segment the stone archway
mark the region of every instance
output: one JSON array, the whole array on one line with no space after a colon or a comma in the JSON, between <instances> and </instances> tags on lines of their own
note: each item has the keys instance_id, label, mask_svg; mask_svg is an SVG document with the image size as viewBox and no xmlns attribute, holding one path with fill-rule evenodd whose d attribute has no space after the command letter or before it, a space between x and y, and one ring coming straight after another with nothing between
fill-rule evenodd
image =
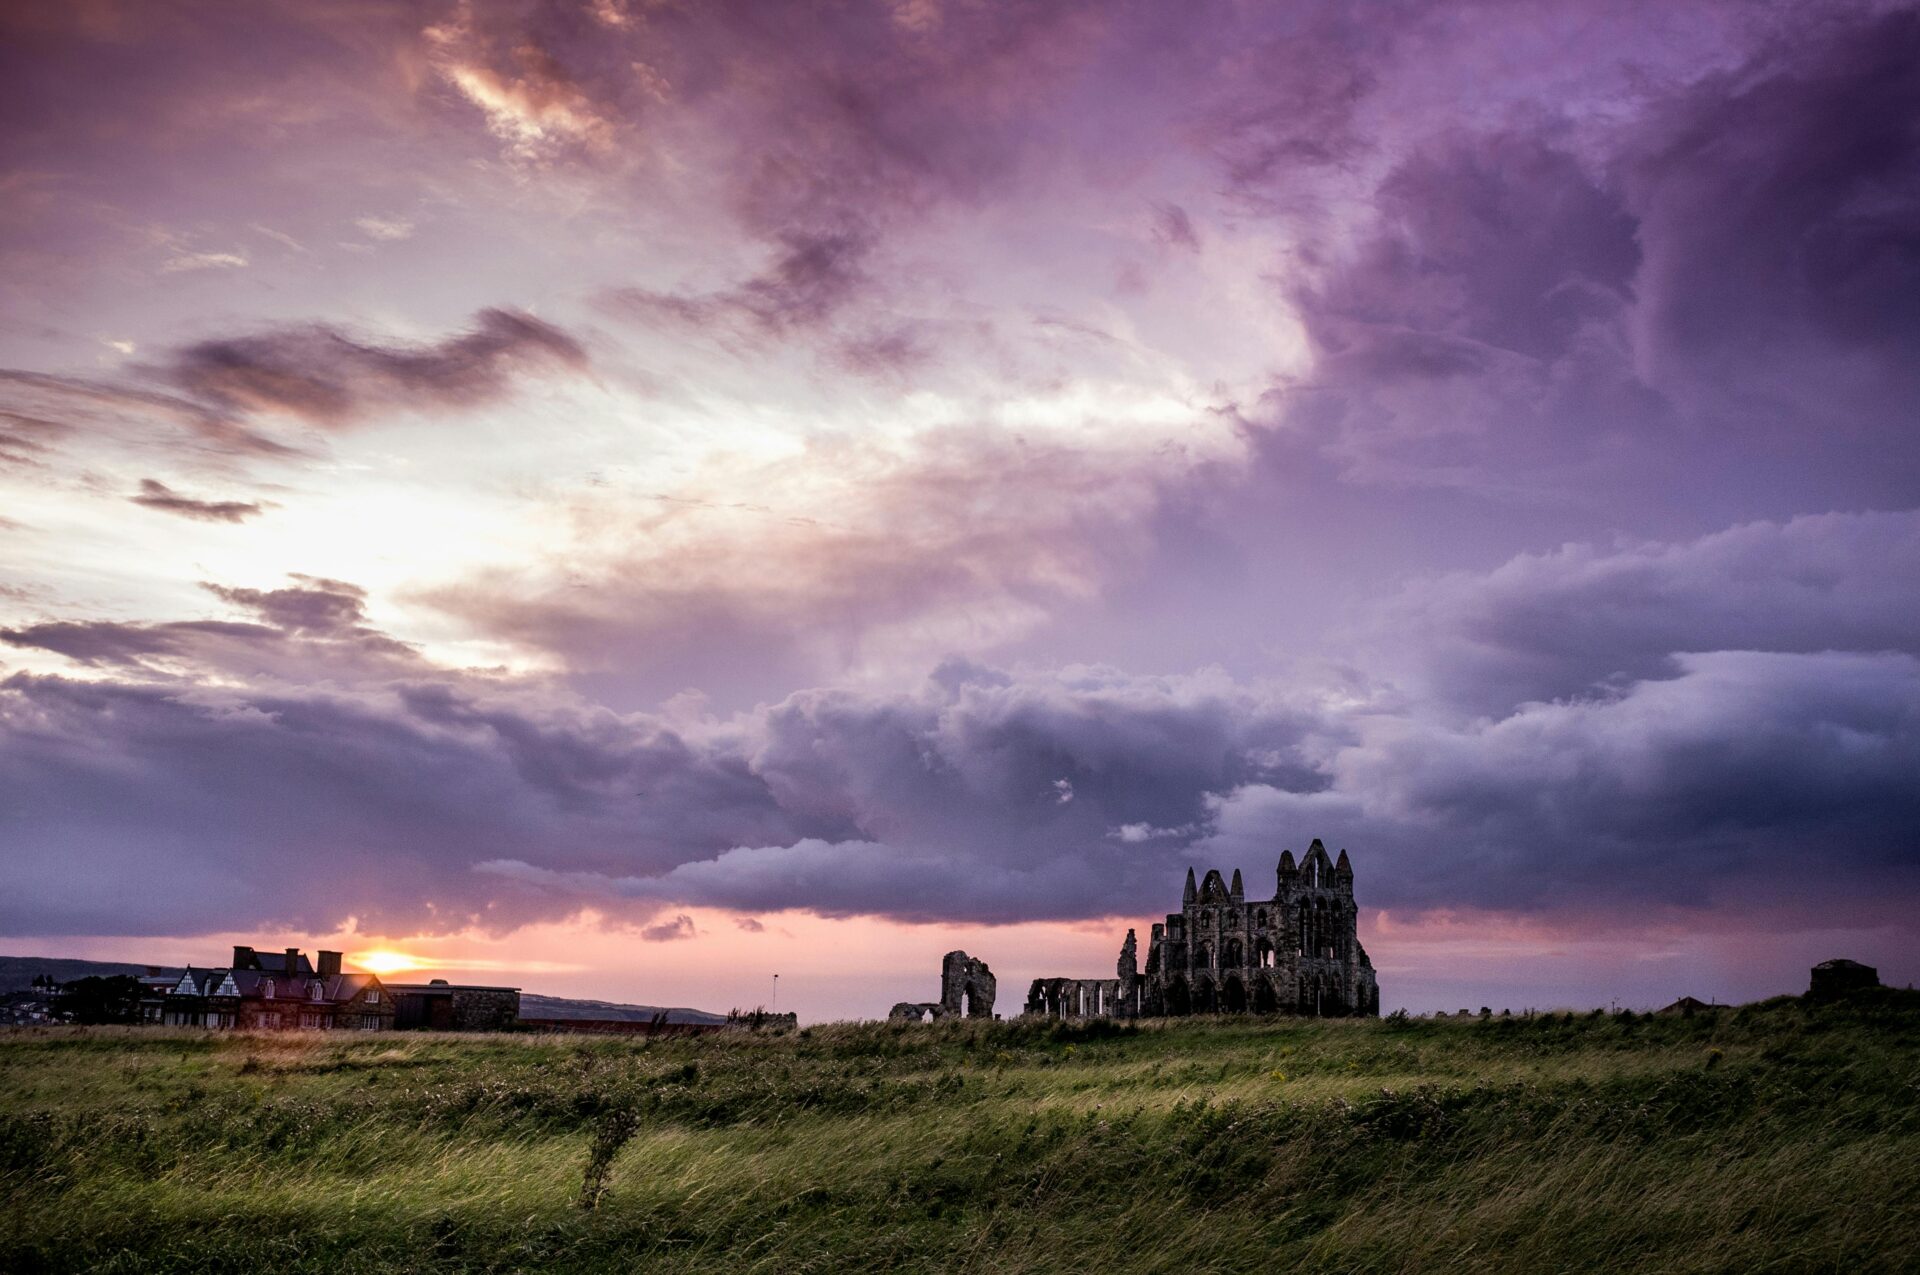
<instances>
[{"instance_id":1,"label":"stone archway","mask_svg":"<svg viewBox=\"0 0 1920 1275\"><path fill-rule=\"evenodd\" d=\"M1192 1012L1191 995L1187 980L1180 976L1174 976L1166 986L1164 998L1164 1011L1167 1016L1174 1017L1189 1016Z\"/></svg>"},{"instance_id":2,"label":"stone archway","mask_svg":"<svg viewBox=\"0 0 1920 1275\"><path fill-rule=\"evenodd\" d=\"M1222 989L1221 1006L1222 1012L1237 1014L1246 1013L1248 1006L1248 1000L1246 990L1241 980L1237 977L1230 976L1226 980Z\"/></svg>"},{"instance_id":3,"label":"stone archway","mask_svg":"<svg viewBox=\"0 0 1920 1275\"><path fill-rule=\"evenodd\" d=\"M1260 1014L1272 1014L1278 1012L1278 1002L1271 979L1265 976L1256 977L1254 985L1253 1004L1253 1012Z\"/></svg>"},{"instance_id":4,"label":"stone archway","mask_svg":"<svg viewBox=\"0 0 1920 1275\"><path fill-rule=\"evenodd\" d=\"M1217 990L1211 979L1203 977L1195 981L1192 994L1193 1012L1197 1014L1210 1014L1218 1012Z\"/></svg>"}]
</instances>

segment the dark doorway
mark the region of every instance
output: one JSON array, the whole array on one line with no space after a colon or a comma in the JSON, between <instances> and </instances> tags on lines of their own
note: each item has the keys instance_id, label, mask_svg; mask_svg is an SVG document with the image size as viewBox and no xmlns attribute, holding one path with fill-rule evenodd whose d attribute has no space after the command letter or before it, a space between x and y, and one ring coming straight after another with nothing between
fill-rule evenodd
<instances>
[{"instance_id":1,"label":"dark doorway","mask_svg":"<svg viewBox=\"0 0 1920 1275\"><path fill-rule=\"evenodd\" d=\"M1245 1013L1247 1009L1247 998L1244 986L1238 978L1229 977L1224 985L1222 1003L1223 1011L1229 1013Z\"/></svg>"}]
</instances>

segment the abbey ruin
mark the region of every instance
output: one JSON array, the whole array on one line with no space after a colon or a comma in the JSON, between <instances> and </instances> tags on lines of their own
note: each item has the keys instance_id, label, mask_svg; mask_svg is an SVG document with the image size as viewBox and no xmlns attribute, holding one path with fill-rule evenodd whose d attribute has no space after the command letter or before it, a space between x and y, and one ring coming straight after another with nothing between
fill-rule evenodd
<instances>
[{"instance_id":1,"label":"abbey ruin","mask_svg":"<svg viewBox=\"0 0 1920 1275\"><path fill-rule=\"evenodd\" d=\"M1379 992L1373 968L1358 938L1352 867L1344 849L1335 862L1316 838L1297 867L1290 850L1282 853L1277 870L1277 891L1271 899L1248 903L1238 869L1228 885L1217 870L1209 870L1198 885L1190 868L1180 911L1153 925L1144 972L1138 967L1136 934L1129 929L1111 979L1041 978L1032 982L1024 1011L1029 1014L1057 1018L1171 1016L1220 1012L1282 1013L1329 1016L1378 1015Z\"/></svg>"},{"instance_id":2,"label":"abbey ruin","mask_svg":"<svg viewBox=\"0 0 1920 1275\"><path fill-rule=\"evenodd\" d=\"M901 1002L894 1005L889 1014L889 1020L929 1021L950 1017L970 1017L992 1019L997 982L986 962L970 956L962 949L947 953L943 959L940 998L937 1002Z\"/></svg>"}]
</instances>

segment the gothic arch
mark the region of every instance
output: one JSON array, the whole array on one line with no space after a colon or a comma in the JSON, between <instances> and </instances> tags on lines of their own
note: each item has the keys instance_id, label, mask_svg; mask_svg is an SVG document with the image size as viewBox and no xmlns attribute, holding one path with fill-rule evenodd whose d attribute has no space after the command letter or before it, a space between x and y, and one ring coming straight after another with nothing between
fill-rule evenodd
<instances>
[{"instance_id":1,"label":"gothic arch","mask_svg":"<svg viewBox=\"0 0 1920 1275\"><path fill-rule=\"evenodd\" d=\"M1253 993L1253 1011L1260 1014L1272 1014L1278 1011L1278 1002L1273 985L1273 980L1268 976L1260 975L1255 977Z\"/></svg>"}]
</instances>

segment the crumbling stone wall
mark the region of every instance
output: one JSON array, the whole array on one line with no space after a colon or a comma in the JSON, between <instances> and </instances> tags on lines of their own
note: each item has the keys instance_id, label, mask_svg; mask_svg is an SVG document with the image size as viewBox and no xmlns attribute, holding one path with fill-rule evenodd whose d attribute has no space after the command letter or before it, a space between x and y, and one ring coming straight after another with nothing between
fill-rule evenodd
<instances>
[{"instance_id":1,"label":"crumbling stone wall","mask_svg":"<svg viewBox=\"0 0 1920 1275\"><path fill-rule=\"evenodd\" d=\"M941 1016L941 1005L937 1002L899 1002L894 1005L888 1015L889 1020L918 1022Z\"/></svg>"},{"instance_id":2,"label":"crumbling stone wall","mask_svg":"<svg viewBox=\"0 0 1920 1275\"><path fill-rule=\"evenodd\" d=\"M1131 990L1124 979L1041 978L1033 981L1030 987L1024 1013L1062 1019L1108 1017L1134 1017L1138 1015L1137 984Z\"/></svg>"},{"instance_id":3,"label":"crumbling stone wall","mask_svg":"<svg viewBox=\"0 0 1920 1275\"><path fill-rule=\"evenodd\" d=\"M951 1017L993 1018L998 983L986 962L970 956L961 949L946 953L942 963L940 1000L936 1002L898 1002L889 1011L888 1020L913 1021Z\"/></svg>"},{"instance_id":4,"label":"crumbling stone wall","mask_svg":"<svg viewBox=\"0 0 1920 1275\"><path fill-rule=\"evenodd\" d=\"M992 1019L997 990L997 982L986 962L969 956L962 949L946 953L942 967L941 1016L963 1016Z\"/></svg>"}]
</instances>

